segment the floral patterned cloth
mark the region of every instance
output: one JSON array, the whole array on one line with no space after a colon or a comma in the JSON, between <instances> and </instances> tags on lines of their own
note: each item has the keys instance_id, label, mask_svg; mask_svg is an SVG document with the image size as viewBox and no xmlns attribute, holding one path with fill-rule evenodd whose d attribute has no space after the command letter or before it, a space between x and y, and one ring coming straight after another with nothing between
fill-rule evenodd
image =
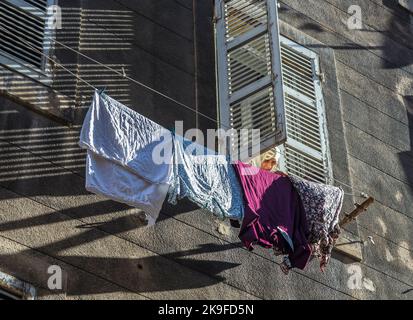
<instances>
[{"instance_id":1,"label":"floral patterned cloth","mask_svg":"<svg viewBox=\"0 0 413 320\"><path fill-rule=\"evenodd\" d=\"M303 204L307 219L310 234L308 240L313 249L313 256L320 258L320 267L323 272L329 261L333 247L340 233L340 229L338 224L339 220L339 215L342 207L344 192L341 188L329 185L311 182L291 175L290 179L300 196Z\"/></svg>"}]
</instances>

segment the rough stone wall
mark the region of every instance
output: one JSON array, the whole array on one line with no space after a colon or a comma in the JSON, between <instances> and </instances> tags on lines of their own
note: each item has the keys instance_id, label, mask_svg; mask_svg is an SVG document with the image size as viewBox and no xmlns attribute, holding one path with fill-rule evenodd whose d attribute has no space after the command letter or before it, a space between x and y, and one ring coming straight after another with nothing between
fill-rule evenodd
<instances>
[{"instance_id":1,"label":"rough stone wall","mask_svg":"<svg viewBox=\"0 0 413 320\"><path fill-rule=\"evenodd\" d=\"M321 275L315 262L306 270L283 275L271 253L260 249L250 253L241 247L235 230L185 201L174 207L165 204L158 225L145 228L138 211L88 193L84 189L84 152L77 147L78 133L92 90L57 65L53 86L67 101L64 112L56 101L39 113L39 92L21 96L31 107L5 96L0 96L0 270L37 286L39 299L209 299L411 299L413 283L413 190L413 73L412 23L407 11L389 1L369 0L346 1L326 0L283 0L281 4L280 17L285 35L293 28L333 51L335 58L322 67L336 70L337 105L327 105L331 119L336 109L341 115L343 131L329 128L329 136L344 140L341 146L332 146L332 153L344 152L349 184L376 197L376 204L348 230L364 241L372 235L375 245L369 242L362 247L363 261L358 263L336 254L325 275ZM212 16L212 1L172 0L103 0L65 1L64 29L58 35L59 40L112 67L214 118L216 109ZM62 65L99 87L106 86L109 94L166 127L172 127L175 120L183 120L186 128L215 128L215 123L155 94L67 49L57 48L55 52ZM63 291L52 291L47 288L47 267L55 264L62 267L64 278ZM347 8L356 3L362 8L363 30L347 29ZM21 81L1 81L2 89L12 96ZM360 287L349 286L350 275L362 274ZM21 93L39 85L25 78L26 87L19 87ZM341 163L337 159L335 172L341 176ZM332 95L328 82L324 94Z\"/></svg>"}]
</instances>

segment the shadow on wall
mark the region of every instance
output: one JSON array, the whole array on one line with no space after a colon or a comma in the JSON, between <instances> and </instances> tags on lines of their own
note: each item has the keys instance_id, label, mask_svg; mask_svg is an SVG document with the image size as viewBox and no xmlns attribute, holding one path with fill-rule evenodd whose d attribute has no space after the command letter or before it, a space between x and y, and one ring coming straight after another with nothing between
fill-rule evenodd
<instances>
[{"instance_id":1,"label":"shadow on wall","mask_svg":"<svg viewBox=\"0 0 413 320\"><path fill-rule=\"evenodd\" d=\"M404 100L406 108L408 122L408 126L410 137L410 150L408 151L400 152L399 155L400 162L404 170L408 180L408 186L413 194L413 172L412 168L413 158L413 96L404 96ZM406 266L410 268L410 271L413 270L413 257L411 251L404 252L399 249L398 255L402 260ZM406 248L409 248L409 244L411 243L411 239L412 235L406 235L409 240L401 244ZM403 294L408 294L412 292L413 288L403 291Z\"/></svg>"},{"instance_id":2,"label":"shadow on wall","mask_svg":"<svg viewBox=\"0 0 413 320\"><path fill-rule=\"evenodd\" d=\"M306 44L306 47L311 48L329 48L341 50L363 50L370 49L374 50L379 49L383 49L383 45L377 46L372 46L364 45L362 46L353 42L344 42L340 45L324 44ZM310 34L312 36L317 39L317 33L332 32L327 29L324 29L320 24L312 22L306 22L299 26L300 30ZM279 9L282 19L283 17L286 22L290 16L292 17L296 16L296 18L303 20L303 15L290 8L283 4L282 3L282 7ZM364 28L362 31L366 31ZM284 17L281 15L286 15Z\"/></svg>"},{"instance_id":3,"label":"shadow on wall","mask_svg":"<svg viewBox=\"0 0 413 320\"><path fill-rule=\"evenodd\" d=\"M218 275L222 271L236 267L236 264L187 258L191 255L231 249L234 245L215 246L211 245L185 252L175 252L161 256L153 255L141 258L91 257L87 254L74 256L67 255L61 256L61 252L84 246L90 250L95 243L107 237L120 236L145 226L140 210L92 195L84 189L84 152L77 146L78 131L59 126L24 129L1 130L0 136L0 232L2 236L20 237L24 234L51 232L50 236L59 234L58 225L67 222L74 226L66 231L70 236L46 245L37 245L32 243L33 249L14 255L0 255L0 265L3 271L9 265L12 274L17 271L13 261L24 259L29 253L43 252L67 263L98 274L109 281L118 283L122 286L136 292L164 291L204 287L223 281ZM73 275L74 281L70 282L69 294L76 295L98 293L108 293L108 286L84 286L81 279L76 284L77 275ZM196 206L183 200L178 206L165 205L159 222L181 213L195 210ZM18 277L27 274L26 280L34 279L38 282L37 274L33 274L32 263L27 259L22 262ZM7 113L0 114L0 123L6 123L16 115L21 119L27 119L19 114L19 108L9 108ZM47 123L46 119L33 114L29 121L39 121L38 125ZM193 270L208 271L209 276L201 276ZM137 245L137 256L142 255L142 250ZM182 272L182 265L187 266L187 272ZM26 199L27 197L38 200L36 202ZM108 252L109 257L115 252Z\"/></svg>"},{"instance_id":4,"label":"shadow on wall","mask_svg":"<svg viewBox=\"0 0 413 320\"><path fill-rule=\"evenodd\" d=\"M56 168L50 161L59 161L55 158L45 160L32 153L25 154L26 150L35 149L43 158L49 155L49 149L35 148L38 144L30 139L40 139L35 133L22 137L20 131L6 134L6 139L15 142L1 147L4 153L0 154L1 175L0 188L0 234L5 236L12 235L12 237L42 230L58 235L58 225L69 221L75 226L67 230L67 234L76 234L50 244L37 246L33 244L34 248L15 255L0 255L0 267L10 269L12 275L16 270L13 261L23 261L18 275L30 282L39 283L38 274L34 274L32 269L40 266L27 267L33 264L28 260L27 256L42 252L66 263L97 274L111 282L115 282L132 291L139 292L164 291L197 288L213 285L225 280L218 275L222 271L236 267L237 264L188 258L188 256L210 252L225 251L236 247L232 244L220 246L214 244L183 252L175 252L159 256L153 255L142 258L133 258L91 257L86 254L74 256L67 255L61 256L61 252L84 246L91 249L95 243L104 238L128 233L146 225L139 210L108 200L96 201L96 197L85 191L83 177L63 167ZM67 294L74 295L109 293L108 286L82 286L82 280L75 274L71 279ZM183 201L177 206L164 205L164 210L168 215L162 214L159 222L167 219L176 214L194 210L195 206L187 201ZM49 207L24 205L25 201L21 196L42 199L53 206L67 208L53 210ZM55 150L55 144L61 147L64 142L54 140L51 150ZM193 270L208 271L208 276L201 276ZM57 139L56 132L52 130L48 138ZM137 255L142 255L142 250L137 245ZM38 208L47 212L42 214L36 214ZM59 148L56 153L58 157L63 154ZM4 143L4 131L0 143ZM109 249L108 256L115 254ZM19 195L8 190L17 190ZM42 272L46 275L47 265ZM28 166L29 172L22 171ZM21 139L20 143L14 139ZM30 176L32 167L34 171ZM188 269L182 269L182 265Z\"/></svg>"},{"instance_id":5,"label":"shadow on wall","mask_svg":"<svg viewBox=\"0 0 413 320\"><path fill-rule=\"evenodd\" d=\"M77 205L70 209L62 211L74 212L82 218L84 210L88 214L96 211L109 212L109 206L113 212L127 210L131 207L110 201L96 201L93 208L79 205L79 196L86 196L91 194L85 189L85 170L86 152L78 146L80 125L76 125L71 128L54 124L45 118L23 108L13 103L7 103L5 99L0 114L0 126L5 129L0 131L0 186L7 188L27 197L45 196L51 199L66 198L66 202L61 203L63 207L69 207L70 202ZM163 211L173 216L178 214L195 210L197 207L187 201L181 201L179 206L172 206L165 204ZM28 126L24 123L28 121Z\"/></svg>"},{"instance_id":6,"label":"shadow on wall","mask_svg":"<svg viewBox=\"0 0 413 320\"><path fill-rule=\"evenodd\" d=\"M1 152L0 157L0 183L12 183L17 180L42 178L44 182L49 178L61 177L65 175L72 174L84 175L85 163L85 151L78 147L80 125L70 129L65 126L49 126L47 127L41 127L25 129L18 129L0 130L0 137ZM17 109L15 114L11 113L13 109L10 109L7 118L8 121L15 122L19 121L18 117L30 116L30 114L22 114ZM0 111L0 117L5 114ZM45 187L50 184L44 183Z\"/></svg>"},{"instance_id":7,"label":"shadow on wall","mask_svg":"<svg viewBox=\"0 0 413 320\"><path fill-rule=\"evenodd\" d=\"M79 196L89 194L84 188L84 180L75 174L63 175L59 174L52 177L24 178L8 183L5 187L18 190L24 192L24 196L32 198L46 196L54 202L58 202L57 206L64 206L68 209L54 210L40 215L32 214L19 201L21 195L0 191L1 215L0 234L16 236L34 231L45 230L56 235L60 232L56 226L66 222L73 222L75 226L66 231L70 234L76 234L50 244L35 247L29 251L44 253L69 264L97 274L111 282L115 282L132 291L139 292L164 291L197 288L213 285L224 280L218 274L223 271L238 266L238 264L214 261L191 259L186 256L212 252L222 251L236 248L233 244L220 246L216 245L207 245L200 248L183 252L175 252L159 256L155 255L138 259L133 258L91 257L86 254L74 256L67 255L61 256L61 252L84 246L91 249L95 243L105 238L128 233L142 227L146 224L141 216L140 211L112 201L106 200L94 202L82 205L73 205L79 202ZM109 292L108 286L84 286L71 280L68 294L75 295L105 293ZM28 255L28 251L16 255L6 255L0 256L0 265L3 270L9 265L11 272L16 272L15 267L12 262ZM40 280L32 272L30 261L26 260L22 267L19 276L29 273L26 279L30 282L36 283ZM171 214L178 214L183 210L193 210L193 205L187 202L182 206L173 207L174 213L165 206L168 216L162 214L159 222L170 218ZM192 270L208 271L208 276L200 276ZM142 250L137 245L137 255L142 255ZM183 272L182 265L188 268L187 272ZM111 256L114 252L109 250L107 255ZM9 210L10 206L16 206L14 210ZM30 211L36 211L38 207L34 207ZM71 195L76 196L70 201ZM77 279L75 274L72 279ZM4 186L4 180L0 186Z\"/></svg>"},{"instance_id":8,"label":"shadow on wall","mask_svg":"<svg viewBox=\"0 0 413 320\"><path fill-rule=\"evenodd\" d=\"M389 69L395 69L411 65L413 62L413 18L411 18L409 12L405 10L401 10L398 4L393 0L382 1L393 13L391 21L388 22L386 30L377 30L364 28L356 32L375 33L379 33L385 35L385 41L380 45L358 44L350 41L346 42L343 41L340 45L325 44L313 45L305 45L310 48L329 48L341 50L381 50L383 53L383 67ZM317 33L332 32L327 29L324 29L320 24L312 22L305 22L300 25L300 29L308 33L317 38ZM303 15L283 4L279 11L282 19L288 21L288 17L294 17L298 19L303 19ZM394 48L394 41L401 43L407 50L410 49L412 54L405 54L405 52L398 53ZM347 17L351 17L348 13ZM347 23L344 19L343 23Z\"/></svg>"},{"instance_id":9,"label":"shadow on wall","mask_svg":"<svg viewBox=\"0 0 413 320\"><path fill-rule=\"evenodd\" d=\"M391 63L386 60L383 63L383 67L389 69L402 68L411 65L413 62L413 19L408 11L401 8L397 1L391 0L383 0L383 5L393 12L392 19L388 24L388 28L383 33L387 36L383 46L383 52L385 56L395 56L394 42L389 40L394 38L403 43L405 47L411 50L411 54L398 54L396 59L390 59Z\"/></svg>"},{"instance_id":10,"label":"shadow on wall","mask_svg":"<svg viewBox=\"0 0 413 320\"><path fill-rule=\"evenodd\" d=\"M88 107L94 90L87 82L96 87L106 87L112 97L126 104L130 102L129 82L122 74L128 75L130 71L130 64L122 63L111 63L107 65L121 74L118 74L86 58L79 56L76 51L99 60L99 57L111 54L120 56L132 51L132 41L134 37L133 16L130 10L108 10L73 8L62 7L62 29L57 30L56 42L46 41L45 50L50 50L50 44L53 44L53 54L49 56L51 84L50 88L34 81L29 77L18 75L12 70L0 68L0 89L15 97L22 99L25 103L35 106L43 110L52 111L58 107L59 111L75 107ZM22 68L17 63L13 68L18 71ZM39 75L33 71L33 75ZM78 77L86 81L82 81Z\"/></svg>"},{"instance_id":11,"label":"shadow on wall","mask_svg":"<svg viewBox=\"0 0 413 320\"><path fill-rule=\"evenodd\" d=\"M407 117L410 136L410 142L411 146L409 151L400 152L399 155L400 161L405 171L405 173L408 178L408 183L413 193L413 172L412 168L413 158L413 96L404 96L404 100L406 107Z\"/></svg>"},{"instance_id":12,"label":"shadow on wall","mask_svg":"<svg viewBox=\"0 0 413 320\"><path fill-rule=\"evenodd\" d=\"M73 76L72 73L98 88L106 87L112 97L125 104L130 103L129 82L122 74L128 75L130 71L130 64L110 63L105 64L120 74L115 73L104 66L84 57L78 55L67 47L80 51L84 55L95 59L100 62L104 56L114 54L120 58L116 61L124 61L123 57L133 50L132 42L135 36L133 24L133 13L129 10L90 9L67 7L62 9L62 29L57 32L57 42L55 46L55 54L57 59L62 66L54 65L54 71L53 88L58 91L74 98L77 106L88 107L94 90L88 84ZM75 63L70 63L73 54L76 58Z\"/></svg>"},{"instance_id":13,"label":"shadow on wall","mask_svg":"<svg viewBox=\"0 0 413 320\"><path fill-rule=\"evenodd\" d=\"M87 192L84 185L85 152L78 147L78 141L80 126L67 127L58 125L13 103L3 103L1 98L0 128L0 234L5 236L12 234L21 239L32 232L56 232L58 223L72 220L75 226L67 233L74 235L46 245L48 235L38 234L42 244L29 243L33 248L14 254L0 256L0 266L14 273L17 266L13 261L21 261L21 277L29 281L37 276L32 274L35 265L25 258L43 252L69 264L78 266L136 292L166 291L210 286L225 280L219 275L222 271L236 267L235 263L193 259L191 255L233 249L234 245L209 245L188 251L171 253L159 256L154 254L136 258L112 257L109 251L107 257L100 257L62 253L62 251L88 244L88 248L93 248L94 242L106 237L123 234L143 226L144 222L138 216L139 211L121 204L95 197ZM133 48L130 40L134 38L131 11L87 10L76 8L63 8L63 28L57 39L64 44L89 56L95 57L100 52L106 60L113 61L112 56L128 56ZM127 105L130 100L130 92L128 80L97 64L79 57L67 48L56 45L56 59L67 69L98 87L106 86L109 94L114 98ZM68 106L75 101L77 106L87 107L94 90L67 71L55 65L53 89L66 95ZM28 80L12 83L16 93L24 96L25 100L42 105L44 97L38 95L36 90L31 90L32 83ZM176 214L195 210L196 206L184 200L179 206L165 205L160 221L167 219ZM72 295L109 292L104 286L86 286L79 282L69 289ZM128 74L130 65L117 63L109 66L120 72ZM192 270L208 271L209 276L205 276ZM46 213L36 214L37 207Z\"/></svg>"},{"instance_id":14,"label":"shadow on wall","mask_svg":"<svg viewBox=\"0 0 413 320\"><path fill-rule=\"evenodd\" d=\"M201 260L190 257L194 255L233 249L234 245L224 245L206 244L195 249L162 255L151 255L147 253L138 258L87 257L68 255L53 254L54 258L64 262L53 262L61 265L63 273L63 290L55 293L63 293L69 296L74 296L96 294L104 294L128 290L136 293L173 291L208 287L226 280L218 274L225 271L236 267L240 264L210 260ZM37 280L33 283L39 287L47 289L47 281L49 276L47 272L49 265L44 259L35 264L39 254L29 249L18 254L6 255L0 255L0 264L3 270L12 273L16 272L16 262L20 265L32 265L32 268L22 268L19 275L24 281ZM75 245L79 242L79 238L89 236L86 234L71 238L36 249L50 254ZM95 279L106 280L107 284L97 283L88 273L92 272L96 275ZM208 271L208 276L193 270ZM80 266L81 270L73 268L72 266ZM49 295L50 291L43 294ZM110 283L115 285L106 285Z\"/></svg>"},{"instance_id":15,"label":"shadow on wall","mask_svg":"<svg viewBox=\"0 0 413 320\"><path fill-rule=\"evenodd\" d=\"M164 291L208 286L223 281L218 275L221 271L235 267L235 264L216 261L209 261L187 258L187 254L176 252L162 256L153 256L136 259L91 257L86 254L77 256L60 256L60 252L82 246L93 248L95 242L111 236L118 236L135 231L146 224L143 219L140 210L92 195L85 188L84 172L85 168L85 152L78 147L79 126L70 129L54 124L47 119L22 107L3 99L2 108L0 112L0 158L0 232L1 236L21 237L32 232L48 232L52 235L58 235L57 225L67 222L74 225L66 231L74 235L48 245L37 247L33 242L31 252L44 252L68 263L79 267L88 266L89 270L99 270L108 281L115 279L121 283L125 273L131 278L124 282L124 286L129 288L129 283L135 285L130 290L137 291ZM159 222L181 213L196 210L196 206L187 201L181 201L177 207L165 204ZM83 286L79 283L70 286L71 295L106 292L108 286ZM15 255L2 255L0 259L0 265L2 269L9 265L12 275L15 271L11 262L22 258ZM26 279L33 279L31 262L25 261L17 275L29 273ZM227 250L227 246L208 246L197 253ZM191 269L203 271L209 270L210 276L200 276ZM183 275L178 265L185 265L189 271ZM24 252L18 256L26 256L28 252ZM114 252L108 252L109 257ZM171 263L175 268L170 268Z\"/></svg>"}]
</instances>

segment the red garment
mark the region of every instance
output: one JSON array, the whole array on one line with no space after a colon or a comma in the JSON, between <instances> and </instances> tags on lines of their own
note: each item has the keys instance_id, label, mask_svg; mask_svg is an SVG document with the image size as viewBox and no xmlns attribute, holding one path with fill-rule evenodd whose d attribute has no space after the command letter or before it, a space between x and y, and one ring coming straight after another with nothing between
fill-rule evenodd
<instances>
[{"instance_id":1,"label":"red garment","mask_svg":"<svg viewBox=\"0 0 413 320\"><path fill-rule=\"evenodd\" d=\"M302 202L296 190L287 176L281 173L272 173L238 161L234 166L244 192L245 208L244 217L240 232L239 237L243 243L249 250L253 250L253 245L257 244L265 248L271 248L288 255L292 266L301 269L305 268L311 256L311 247L307 241L308 229L305 213Z\"/></svg>"}]
</instances>

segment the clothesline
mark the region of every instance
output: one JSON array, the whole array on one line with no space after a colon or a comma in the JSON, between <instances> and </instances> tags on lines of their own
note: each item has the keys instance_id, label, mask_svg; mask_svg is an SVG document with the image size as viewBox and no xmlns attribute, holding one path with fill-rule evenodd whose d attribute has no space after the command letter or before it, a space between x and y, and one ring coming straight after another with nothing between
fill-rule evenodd
<instances>
[{"instance_id":1,"label":"clothesline","mask_svg":"<svg viewBox=\"0 0 413 320\"><path fill-rule=\"evenodd\" d=\"M191 107L151 87L135 79L128 76L124 73L117 70L83 53L78 50L71 47L49 36L45 35L48 39L77 54L115 73L143 87L148 90L153 92L181 106L199 114L208 119L214 122L218 123L219 122L215 119L194 109ZM98 89L79 76L74 74L61 64L51 59L50 57L40 50L31 45L29 42L13 34L13 36L24 42L32 49L36 51L45 57L58 65L63 69L70 72L73 75L79 80L83 82L92 88L96 90ZM11 32L0 25L0 28L11 34ZM230 128L226 126L227 129L231 129Z\"/></svg>"},{"instance_id":2,"label":"clothesline","mask_svg":"<svg viewBox=\"0 0 413 320\"><path fill-rule=\"evenodd\" d=\"M338 226L344 191L340 188L288 176L280 172L271 172L261 169L257 171L252 165L237 161L233 164L226 156L217 154L200 145L190 148L195 142L175 134L105 94L95 91L91 105L85 117L79 138L79 146L87 150L85 187L89 191L115 201L125 203L144 211L150 224L155 224L165 201L174 205L185 198L219 218L235 220L242 223L240 227L239 238L250 251L257 245L273 251L275 255L283 255L282 271L287 274L291 268L305 269L311 256L320 258L320 269L324 272L340 230ZM201 156L192 153L200 148L203 152ZM163 143L159 138L164 136Z\"/></svg>"},{"instance_id":3,"label":"clothesline","mask_svg":"<svg viewBox=\"0 0 413 320\"><path fill-rule=\"evenodd\" d=\"M67 45L66 45L55 39L46 35L44 36L58 44L71 51L76 53L85 58L129 80L134 83L138 84L146 89L155 93L187 109L210 120L227 129L232 129L217 120L175 99L143 83L135 79L130 77L123 73L109 66L104 64L93 58ZM14 34L13 37L17 38L24 43L33 50L37 52L41 55L66 71L80 81L84 83L93 89L98 91L98 88L93 85L89 82L78 75L71 71L60 63L53 59L51 57L35 47L30 43L24 39ZM360 192L360 196L353 193L344 193L348 196L353 196L362 198L366 198L365 192L361 191L354 187L333 177L332 179L336 182L351 189L352 191ZM2 26L0 28L9 34L12 34L10 31ZM286 156L286 154L280 151L278 151L281 155ZM297 176L293 174L289 175Z\"/></svg>"}]
</instances>

